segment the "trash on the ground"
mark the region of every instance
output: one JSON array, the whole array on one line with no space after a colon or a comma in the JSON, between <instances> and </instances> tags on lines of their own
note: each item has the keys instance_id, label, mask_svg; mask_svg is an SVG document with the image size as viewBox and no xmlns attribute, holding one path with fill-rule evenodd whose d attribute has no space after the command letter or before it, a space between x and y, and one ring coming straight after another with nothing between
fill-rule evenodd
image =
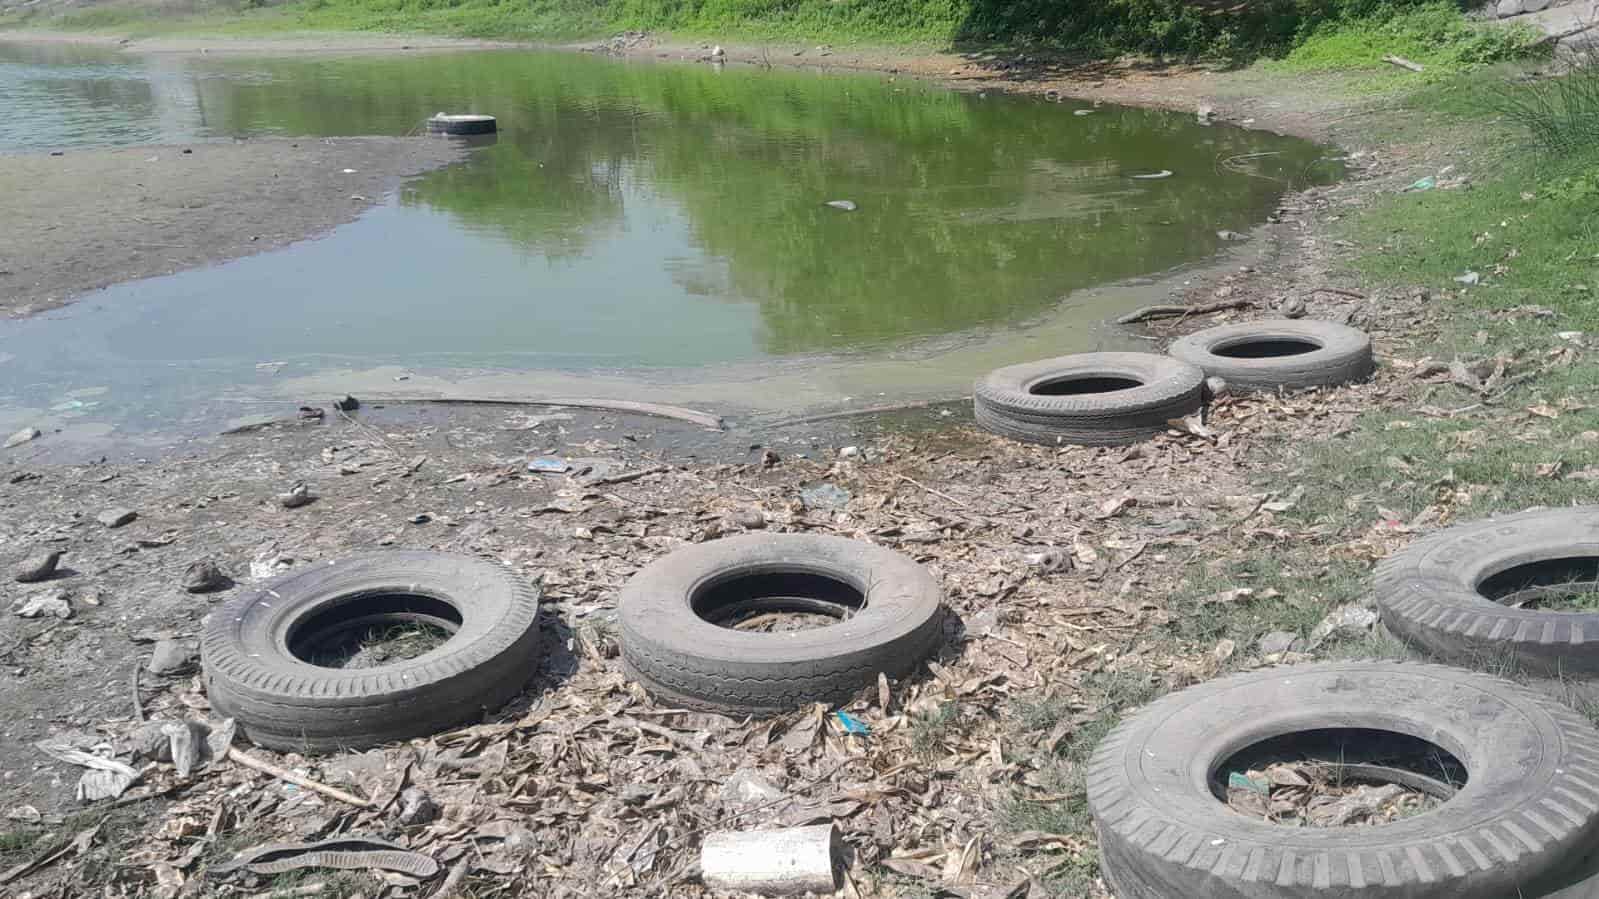
<instances>
[{"instance_id":1,"label":"trash on the ground","mask_svg":"<svg viewBox=\"0 0 1599 899\"><path fill-rule=\"evenodd\" d=\"M1351 603L1339 608L1327 616L1311 631L1305 647L1306 651L1314 651L1331 637L1363 634L1370 631L1378 621L1378 612L1359 603Z\"/></svg>"},{"instance_id":2,"label":"trash on the ground","mask_svg":"<svg viewBox=\"0 0 1599 899\"><path fill-rule=\"evenodd\" d=\"M278 496L278 502L284 509L295 509L308 505L317 498L303 482L295 485L288 491Z\"/></svg>"},{"instance_id":3,"label":"trash on the ground","mask_svg":"<svg viewBox=\"0 0 1599 899\"><path fill-rule=\"evenodd\" d=\"M1197 107L1196 114L1197 120L1202 124L1210 124L1215 116L1215 110L1211 105L1202 104Z\"/></svg>"},{"instance_id":4,"label":"trash on the ground","mask_svg":"<svg viewBox=\"0 0 1599 899\"><path fill-rule=\"evenodd\" d=\"M1050 547L1034 553L1028 553L1023 556L1024 562L1033 569L1048 573L1056 573L1070 570L1072 566L1072 559L1070 553L1060 548Z\"/></svg>"},{"instance_id":5,"label":"trash on the ground","mask_svg":"<svg viewBox=\"0 0 1599 899\"><path fill-rule=\"evenodd\" d=\"M1074 116L1087 116L1093 114L1096 110L1092 109L1088 109L1078 109L1073 112Z\"/></svg>"},{"instance_id":6,"label":"trash on the ground","mask_svg":"<svg viewBox=\"0 0 1599 899\"><path fill-rule=\"evenodd\" d=\"M743 804L748 804L769 802L782 798L786 793L756 771L750 768L740 768L725 780L718 794L722 800Z\"/></svg>"},{"instance_id":7,"label":"trash on the ground","mask_svg":"<svg viewBox=\"0 0 1599 899\"><path fill-rule=\"evenodd\" d=\"M279 843L262 845L247 850L225 862L207 869L213 874L228 874L242 869L258 875L274 875L310 868L326 868L350 870L376 870L397 872L426 880L439 872L439 864L432 857L385 840L357 835L344 835L336 838L310 843Z\"/></svg>"},{"instance_id":8,"label":"trash on the ground","mask_svg":"<svg viewBox=\"0 0 1599 899\"><path fill-rule=\"evenodd\" d=\"M857 204L849 200L833 200L828 202L824 205L837 209L849 212L857 211Z\"/></svg>"},{"instance_id":9,"label":"trash on the ground","mask_svg":"<svg viewBox=\"0 0 1599 899\"><path fill-rule=\"evenodd\" d=\"M13 568L13 579L19 583L35 583L47 580L55 575L60 559L63 554L61 550L48 550L38 552L24 559Z\"/></svg>"},{"instance_id":10,"label":"trash on the ground","mask_svg":"<svg viewBox=\"0 0 1599 899\"><path fill-rule=\"evenodd\" d=\"M23 618L54 617L60 619L70 619L73 611L68 594L64 591L55 591L48 593L36 594L19 598L13 602L12 608L16 615Z\"/></svg>"},{"instance_id":11,"label":"trash on the ground","mask_svg":"<svg viewBox=\"0 0 1599 899\"><path fill-rule=\"evenodd\" d=\"M1135 174L1129 176L1133 179L1138 180L1162 180L1173 176L1174 172L1168 169L1163 169L1156 172Z\"/></svg>"},{"instance_id":12,"label":"trash on the ground","mask_svg":"<svg viewBox=\"0 0 1599 899\"><path fill-rule=\"evenodd\" d=\"M302 406L298 410L298 416L300 420L313 421L320 421L324 419L326 414L325 410L320 407Z\"/></svg>"},{"instance_id":13,"label":"trash on the ground","mask_svg":"<svg viewBox=\"0 0 1599 899\"><path fill-rule=\"evenodd\" d=\"M404 827L418 826L429 823L439 817L440 810L428 794L418 787L407 787L400 795L400 810L397 820Z\"/></svg>"},{"instance_id":14,"label":"trash on the ground","mask_svg":"<svg viewBox=\"0 0 1599 899\"><path fill-rule=\"evenodd\" d=\"M8 437L4 443L3 448L10 449L31 441L40 437L42 433L39 429L31 427L25 427Z\"/></svg>"},{"instance_id":15,"label":"trash on the ground","mask_svg":"<svg viewBox=\"0 0 1599 899\"><path fill-rule=\"evenodd\" d=\"M800 497L806 508L831 510L842 509L849 503L851 496L849 491L830 483L821 483L801 491Z\"/></svg>"},{"instance_id":16,"label":"trash on the ground","mask_svg":"<svg viewBox=\"0 0 1599 899\"><path fill-rule=\"evenodd\" d=\"M150 660L147 665L147 670L154 674L161 675L179 673L191 668L197 654L190 646L176 639L163 639L156 643Z\"/></svg>"},{"instance_id":17,"label":"trash on the ground","mask_svg":"<svg viewBox=\"0 0 1599 899\"><path fill-rule=\"evenodd\" d=\"M193 563L186 569L181 586L188 593L204 593L217 591L232 586L233 582L213 561L201 560Z\"/></svg>"},{"instance_id":18,"label":"trash on the ground","mask_svg":"<svg viewBox=\"0 0 1599 899\"><path fill-rule=\"evenodd\" d=\"M1206 378L1204 387L1207 397L1212 400L1218 399L1227 396L1230 391L1228 383L1224 378L1217 376L1211 376Z\"/></svg>"},{"instance_id":19,"label":"trash on the ground","mask_svg":"<svg viewBox=\"0 0 1599 899\"><path fill-rule=\"evenodd\" d=\"M1248 239L1248 235L1236 231L1223 229L1216 232L1218 239L1225 241L1233 242L1244 241Z\"/></svg>"},{"instance_id":20,"label":"trash on the ground","mask_svg":"<svg viewBox=\"0 0 1599 899\"><path fill-rule=\"evenodd\" d=\"M835 717L846 733L852 735L869 735L871 731L869 725L844 711L840 710L835 712Z\"/></svg>"},{"instance_id":21,"label":"trash on the ground","mask_svg":"<svg viewBox=\"0 0 1599 899\"><path fill-rule=\"evenodd\" d=\"M565 460L551 456L540 456L528 461L527 470L534 473L545 474L564 474L571 470L571 466Z\"/></svg>"},{"instance_id":22,"label":"trash on the ground","mask_svg":"<svg viewBox=\"0 0 1599 899\"><path fill-rule=\"evenodd\" d=\"M1437 180L1435 176L1426 176L1414 182L1404 189L1407 191L1425 191L1430 190L1437 186Z\"/></svg>"},{"instance_id":23,"label":"trash on the ground","mask_svg":"<svg viewBox=\"0 0 1599 899\"><path fill-rule=\"evenodd\" d=\"M1457 276L1453 280L1458 283L1468 286L1474 286L1480 283L1481 279L1480 273L1473 271L1469 271L1461 276Z\"/></svg>"},{"instance_id":24,"label":"trash on the ground","mask_svg":"<svg viewBox=\"0 0 1599 899\"><path fill-rule=\"evenodd\" d=\"M1239 772L1232 772L1229 774L1228 785L1229 789L1242 789L1252 791L1264 795L1269 793L1270 787L1269 782L1255 779Z\"/></svg>"},{"instance_id":25,"label":"trash on the ground","mask_svg":"<svg viewBox=\"0 0 1599 899\"><path fill-rule=\"evenodd\" d=\"M707 834L702 843L700 863L702 877L706 885L718 889L777 896L796 895L806 893L830 894L839 889L840 838L836 825L829 824L760 831L724 831Z\"/></svg>"},{"instance_id":26,"label":"trash on the ground","mask_svg":"<svg viewBox=\"0 0 1599 899\"><path fill-rule=\"evenodd\" d=\"M95 519L102 525L109 529L115 529L126 525L136 520L138 515L135 511L124 508L113 508L100 512Z\"/></svg>"},{"instance_id":27,"label":"trash on the ground","mask_svg":"<svg viewBox=\"0 0 1599 899\"><path fill-rule=\"evenodd\" d=\"M89 769L80 777L75 794L78 801L94 801L119 797L141 776L139 771L124 763L70 747L64 744L41 740L36 747L57 760Z\"/></svg>"}]
</instances>

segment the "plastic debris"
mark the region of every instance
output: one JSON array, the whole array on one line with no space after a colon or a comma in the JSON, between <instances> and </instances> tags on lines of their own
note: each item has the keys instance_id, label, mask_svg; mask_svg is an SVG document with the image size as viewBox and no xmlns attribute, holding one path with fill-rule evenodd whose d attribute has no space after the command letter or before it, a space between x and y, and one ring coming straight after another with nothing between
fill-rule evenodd
<instances>
[{"instance_id":1,"label":"plastic debris","mask_svg":"<svg viewBox=\"0 0 1599 899\"><path fill-rule=\"evenodd\" d=\"M857 211L858 207L857 204L849 200L832 200L824 204L829 207L849 212Z\"/></svg>"},{"instance_id":2,"label":"plastic debris","mask_svg":"<svg viewBox=\"0 0 1599 899\"><path fill-rule=\"evenodd\" d=\"M870 734L870 727L866 723L839 709L834 715L847 734L864 736Z\"/></svg>"},{"instance_id":3,"label":"plastic debris","mask_svg":"<svg viewBox=\"0 0 1599 899\"><path fill-rule=\"evenodd\" d=\"M540 474L564 474L571 470L571 466L564 460L557 457L547 456L541 456L528 461L527 471Z\"/></svg>"},{"instance_id":4,"label":"plastic debris","mask_svg":"<svg viewBox=\"0 0 1599 899\"><path fill-rule=\"evenodd\" d=\"M801 491L801 499L806 507L816 509L843 509L851 499L851 494L846 490L830 483L823 483Z\"/></svg>"}]
</instances>

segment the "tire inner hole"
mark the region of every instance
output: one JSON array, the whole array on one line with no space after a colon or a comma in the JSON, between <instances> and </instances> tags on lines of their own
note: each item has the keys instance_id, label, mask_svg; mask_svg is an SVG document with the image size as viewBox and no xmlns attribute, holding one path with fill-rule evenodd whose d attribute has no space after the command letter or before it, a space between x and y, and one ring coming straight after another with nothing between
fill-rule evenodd
<instances>
[{"instance_id":1,"label":"tire inner hole","mask_svg":"<svg viewBox=\"0 0 1599 899\"><path fill-rule=\"evenodd\" d=\"M1264 338L1242 341L1221 346L1213 350L1214 355L1232 358L1254 359L1288 357L1306 354L1322 349L1321 345L1308 340L1288 338Z\"/></svg>"},{"instance_id":2,"label":"tire inner hole","mask_svg":"<svg viewBox=\"0 0 1599 899\"><path fill-rule=\"evenodd\" d=\"M1477 589L1483 597L1509 607L1537 609L1547 611L1599 611L1599 557L1586 556L1549 559L1515 566L1493 574L1480 582Z\"/></svg>"},{"instance_id":3,"label":"tire inner hole","mask_svg":"<svg viewBox=\"0 0 1599 899\"><path fill-rule=\"evenodd\" d=\"M1143 386L1143 382L1132 378L1112 376L1075 376L1044 381L1028 388L1031 395L1056 396L1065 396L1107 393L1137 388Z\"/></svg>"},{"instance_id":4,"label":"tire inner hole","mask_svg":"<svg viewBox=\"0 0 1599 899\"><path fill-rule=\"evenodd\" d=\"M691 607L700 618L718 626L736 630L759 632L786 632L826 627L848 619L866 606L865 595L858 587L840 579L810 572L776 571L731 576L703 586L691 598Z\"/></svg>"},{"instance_id":5,"label":"tire inner hole","mask_svg":"<svg viewBox=\"0 0 1599 899\"><path fill-rule=\"evenodd\" d=\"M291 654L302 661L324 668L363 669L417 658L442 646L459 630L463 619L454 606L436 597L405 591L370 591L338 597L292 628L286 641Z\"/></svg>"},{"instance_id":6,"label":"tire inner hole","mask_svg":"<svg viewBox=\"0 0 1599 899\"><path fill-rule=\"evenodd\" d=\"M1259 741L1222 760L1210 774L1211 793L1236 812L1283 826L1312 827L1372 826L1386 824L1430 811L1446 803L1468 780L1467 768L1456 756L1432 741L1389 730L1356 728L1328 728L1294 732Z\"/></svg>"}]
</instances>

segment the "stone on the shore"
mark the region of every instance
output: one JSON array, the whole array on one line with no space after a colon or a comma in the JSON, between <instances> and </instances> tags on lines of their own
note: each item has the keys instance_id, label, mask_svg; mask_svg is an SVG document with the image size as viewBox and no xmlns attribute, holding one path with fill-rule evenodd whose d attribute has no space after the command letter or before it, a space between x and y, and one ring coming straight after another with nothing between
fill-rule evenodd
<instances>
[{"instance_id":1,"label":"stone on the shore","mask_svg":"<svg viewBox=\"0 0 1599 899\"><path fill-rule=\"evenodd\" d=\"M33 583L47 580L55 574L62 554L60 550L51 550L37 553L23 560L13 570L14 579L19 583Z\"/></svg>"},{"instance_id":2,"label":"stone on the shore","mask_svg":"<svg viewBox=\"0 0 1599 899\"><path fill-rule=\"evenodd\" d=\"M1276 631L1267 634L1260 638L1257 645L1260 652L1263 656L1276 655L1294 650L1301 641L1297 634L1284 631Z\"/></svg>"},{"instance_id":3,"label":"stone on the shore","mask_svg":"<svg viewBox=\"0 0 1599 899\"><path fill-rule=\"evenodd\" d=\"M8 449L16 447L42 436L42 432L38 428L28 427L20 430L7 438L4 444L4 448Z\"/></svg>"},{"instance_id":4,"label":"stone on the shore","mask_svg":"<svg viewBox=\"0 0 1599 899\"><path fill-rule=\"evenodd\" d=\"M115 529L126 525L137 519L138 515L135 511L124 508L112 508L99 513L96 517L97 521L109 529Z\"/></svg>"},{"instance_id":5,"label":"stone on the shore","mask_svg":"<svg viewBox=\"0 0 1599 899\"><path fill-rule=\"evenodd\" d=\"M1496 9L1496 13L1499 18L1505 18L1521 14L1523 11L1523 0L1499 0Z\"/></svg>"},{"instance_id":6,"label":"stone on the shore","mask_svg":"<svg viewBox=\"0 0 1599 899\"><path fill-rule=\"evenodd\" d=\"M737 510L730 517L732 523L747 530L757 530L765 528L768 522L764 512L759 509L750 508Z\"/></svg>"},{"instance_id":7,"label":"stone on the shore","mask_svg":"<svg viewBox=\"0 0 1599 899\"><path fill-rule=\"evenodd\" d=\"M278 500L284 509L294 509L307 505L317 499L305 484L297 484L287 492L279 495Z\"/></svg>"},{"instance_id":8,"label":"stone on the shore","mask_svg":"<svg viewBox=\"0 0 1599 899\"><path fill-rule=\"evenodd\" d=\"M172 639L164 639L157 642L147 668L152 673L160 675L180 672L190 667L195 653L186 645L180 641Z\"/></svg>"},{"instance_id":9,"label":"stone on the shore","mask_svg":"<svg viewBox=\"0 0 1599 899\"><path fill-rule=\"evenodd\" d=\"M1205 395L1212 399L1217 399L1228 395L1231 390L1226 379L1219 376L1210 376L1205 379L1204 386Z\"/></svg>"},{"instance_id":10,"label":"stone on the shore","mask_svg":"<svg viewBox=\"0 0 1599 899\"><path fill-rule=\"evenodd\" d=\"M39 594L17 600L13 605L13 611L21 618L34 618L50 616L62 619L71 618L73 611L68 596L63 590L59 592Z\"/></svg>"},{"instance_id":11,"label":"stone on the shore","mask_svg":"<svg viewBox=\"0 0 1599 899\"><path fill-rule=\"evenodd\" d=\"M186 571L182 583L183 590L190 593L204 593L224 589L232 585L232 580L218 568L216 564L208 560L203 560L192 563Z\"/></svg>"}]
</instances>

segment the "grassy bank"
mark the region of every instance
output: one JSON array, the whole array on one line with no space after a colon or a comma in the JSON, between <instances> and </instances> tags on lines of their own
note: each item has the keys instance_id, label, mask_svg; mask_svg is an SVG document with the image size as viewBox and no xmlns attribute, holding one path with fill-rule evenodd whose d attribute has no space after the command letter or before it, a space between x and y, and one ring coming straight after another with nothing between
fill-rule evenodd
<instances>
[{"instance_id":1,"label":"grassy bank","mask_svg":"<svg viewBox=\"0 0 1599 899\"><path fill-rule=\"evenodd\" d=\"M1385 332L1393 350L1380 385L1384 398L1335 433L1255 452L1259 494L1274 501L1276 524L1294 539L1258 539L1242 551L1220 548L1189 564L1170 626L1141 637L1136 653L1158 659L1218 659L1207 676L1259 664L1254 647L1263 635L1281 630L1307 639L1318 622L1345 604L1367 601L1373 562L1417 534L1498 513L1594 502L1599 481L1599 414L1593 407L1599 372L1599 141L1592 140L1599 112L1599 72L1537 87L1510 87L1501 75L1478 73L1440 80L1397 100L1370 130L1380 146L1408 145L1421 133L1437 141L1428 155L1435 186L1388 193L1332 226L1329 236L1348 247L1339 269L1362 282L1368 324ZM1081 769L1096 743L1126 712L1183 683L1181 677L1157 667L1132 667L1094 678L1076 704L1098 710L1044 756L1029 759L1070 799L1052 804L1013 802L1007 826L1076 836L1082 847L1052 882L1055 896L1080 895L1097 871ZM1418 658L1417 652L1380 631L1328 642L1311 654L1316 658ZM1070 712L1020 704L1013 709L1019 741L1055 725ZM1519 678L1503 659L1486 658L1474 667ZM1573 694L1568 701L1599 722L1599 708ZM1250 590L1253 599L1215 601Z\"/></svg>"},{"instance_id":2,"label":"grassy bank","mask_svg":"<svg viewBox=\"0 0 1599 899\"><path fill-rule=\"evenodd\" d=\"M1469 24L1452 0L1283 0L1227 6L1192 0L1119 0L1090 4L980 0L524 0L293 0L285 5L258 0L184 0L155 4L138 0L114 0L88 8L0 19L0 26L33 24L61 28L116 30L137 35L189 32L255 34L297 31L380 31L548 41L580 39L635 30L720 41L855 44L948 48L975 45L1025 46L1095 56L1135 53L1162 57L1223 59L1236 62L1283 57L1298 70L1374 65L1384 53L1403 53L1444 69L1518 54L1526 42L1520 30Z\"/></svg>"}]
</instances>

